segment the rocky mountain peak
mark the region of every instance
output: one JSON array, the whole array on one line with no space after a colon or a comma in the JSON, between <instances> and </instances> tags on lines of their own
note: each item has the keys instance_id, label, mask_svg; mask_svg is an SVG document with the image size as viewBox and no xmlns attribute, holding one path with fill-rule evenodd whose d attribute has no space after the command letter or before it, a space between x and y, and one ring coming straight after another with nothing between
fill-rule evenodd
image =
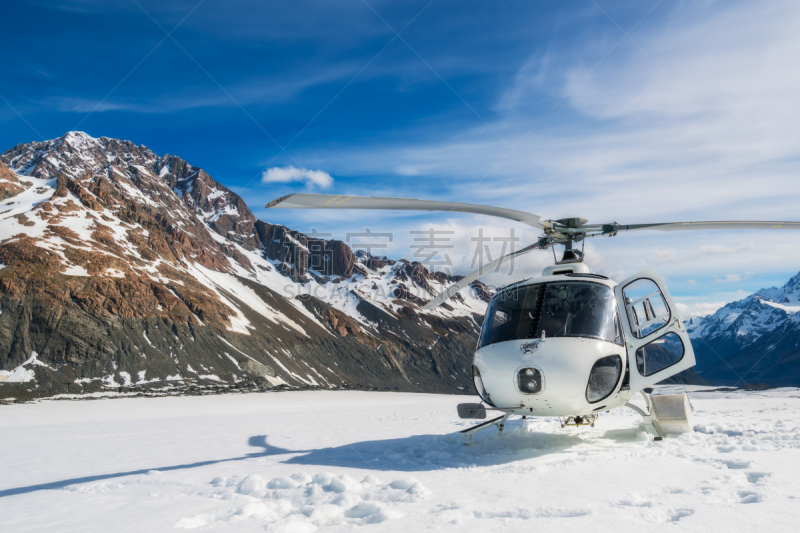
<instances>
[{"instance_id":1,"label":"rocky mountain peak","mask_svg":"<svg viewBox=\"0 0 800 533\"><path fill-rule=\"evenodd\" d=\"M800 304L800 272L798 274L789 279L789 281L780 288L774 287L757 291L755 295L761 296L780 304Z\"/></svg>"},{"instance_id":2,"label":"rocky mountain peak","mask_svg":"<svg viewBox=\"0 0 800 533\"><path fill-rule=\"evenodd\" d=\"M800 344L800 273L781 286L762 289L743 299L729 303L709 316L692 319L687 327L698 358L698 372L701 377L718 381L722 379L741 384L744 377L749 382L791 383L797 380L798 372L792 370Z\"/></svg>"},{"instance_id":3,"label":"rocky mountain peak","mask_svg":"<svg viewBox=\"0 0 800 533\"><path fill-rule=\"evenodd\" d=\"M342 241L322 239L257 219L242 199L201 169L174 155L162 155L129 141L70 132L57 139L17 145L0 156L0 383L9 371L29 361L45 362L51 374L36 366L37 381L96 387L136 383L213 381L233 385L247 376L271 376L269 383L302 386L350 382L367 386L369 374L378 382L415 389L413 383L436 383L450 391L470 386L470 356L486 304L485 294L466 290L435 311L422 311L421 305L458 278L430 272L421 264L357 255ZM361 362L375 358L378 347L381 353L367 371ZM29 369L12 375L32 375ZM433 364L432 374L423 370Z\"/></svg>"}]
</instances>

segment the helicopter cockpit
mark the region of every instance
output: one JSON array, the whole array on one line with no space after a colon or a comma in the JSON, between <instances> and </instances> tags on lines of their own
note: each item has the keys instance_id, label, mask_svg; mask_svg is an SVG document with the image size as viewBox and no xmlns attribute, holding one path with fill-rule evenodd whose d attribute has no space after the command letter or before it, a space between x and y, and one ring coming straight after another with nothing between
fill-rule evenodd
<instances>
[{"instance_id":1,"label":"helicopter cockpit","mask_svg":"<svg viewBox=\"0 0 800 533\"><path fill-rule=\"evenodd\" d=\"M487 312L484 326L479 343L479 348L504 341L527 339L570 337L589 338L623 345L622 331L619 319L616 300L613 289L607 285L588 281L558 281L511 287L497 295L492 301Z\"/></svg>"}]
</instances>

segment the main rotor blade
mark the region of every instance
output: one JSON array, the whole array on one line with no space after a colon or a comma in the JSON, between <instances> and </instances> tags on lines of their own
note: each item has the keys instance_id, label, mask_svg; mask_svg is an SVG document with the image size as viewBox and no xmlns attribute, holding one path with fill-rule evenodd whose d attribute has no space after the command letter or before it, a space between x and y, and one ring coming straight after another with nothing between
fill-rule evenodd
<instances>
[{"instance_id":1,"label":"main rotor blade","mask_svg":"<svg viewBox=\"0 0 800 533\"><path fill-rule=\"evenodd\" d=\"M448 299L480 277L510 260L534 250L543 248L539 242L506 255L490 263L484 265L480 268L470 273L462 279L438 294L423 307L424 310L432 310L447 301Z\"/></svg>"},{"instance_id":2,"label":"main rotor blade","mask_svg":"<svg viewBox=\"0 0 800 533\"><path fill-rule=\"evenodd\" d=\"M734 229L800 229L800 222L760 221L706 221L704 222L680 222L625 225L613 224L607 224L602 226L604 234L624 231L639 230L655 230L664 231Z\"/></svg>"},{"instance_id":3,"label":"main rotor blade","mask_svg":"<svg viewBox=\"0 0 800 533\"><path fill-rule=\"evenodd\" d=\"M387 197L373 197L295 193L277 199L267 204L265 208L322 209L364 209L462 212L492 216L509 219L538 228L544 228L539 222L540 217L534 214L503 208L480 205L449 202Z\"/></svg>"}]
</instances>

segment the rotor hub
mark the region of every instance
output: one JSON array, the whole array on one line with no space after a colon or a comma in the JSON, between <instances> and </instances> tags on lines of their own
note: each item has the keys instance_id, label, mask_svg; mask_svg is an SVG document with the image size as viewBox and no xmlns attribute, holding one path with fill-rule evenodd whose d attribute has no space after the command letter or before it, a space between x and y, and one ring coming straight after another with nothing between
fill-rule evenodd
<instances>
[{"instance_id":1,"label":"rotor hub","mask_svg":"<svg viewBox=\"0 0 800 533\"><path fill-rule=\"evenodd\" d=\"M577 217L572 217L568 218L563 218L554 221L568 228L576 228L585 224L589 221L583 218Z\"/></svg>"}]
</instances>

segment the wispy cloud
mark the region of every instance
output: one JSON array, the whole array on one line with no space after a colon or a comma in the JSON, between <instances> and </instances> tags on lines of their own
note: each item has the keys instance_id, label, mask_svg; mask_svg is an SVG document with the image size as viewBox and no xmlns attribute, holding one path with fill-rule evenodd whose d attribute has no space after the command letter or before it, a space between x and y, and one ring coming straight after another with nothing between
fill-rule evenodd
<instances>
[{"instance_id":1,"label":"wispy cloud","mask_svg":"<svg viewBox=\"0 0 800 533\"><path fill-rule=\"evenodd\" d=\"M720 283L737 283L742 281L743 277L739 274L727 274L724 276L714 276L715 280Z\"/></svg>"},{"instance_id":2,"label":"wispy cloud","mask_svg":"<svg viewBox=\"0 0 800 533\"><path fill-rule=\"evenodd\" d=\"M647 259L649 263L655 266L659 266L671 264L679 264L694 261L712 256L735 256L751 250L755 247L752 241L735 246L719 244L703 245L695 248L687 246L682 247L682 249L669 249L655 248L647 254Z\"/></svg>"},{"instance_id":3,"label":"wispy cloud","mask_svg":"<svg viewBox=\"0 0 800 533\"><path fill-rule=\"evenodd\" d=\"M262 182L266 184L277 183L284 183L301 182L310 187L316 186L323 189L330 189L333 185L334 181L331 175L326 172L319 170L311 170L303 168L297 168L293 166L287 166L283 167L272 167L262 173Z\"/></svg>"},{"instance_id":4,"label":"wispy cloud","mask_svg":"<svg viewBox=\"0 0 800 533\"><path fill-rule=\"evenodd\" d=\"M792 51L800 48L800 5L777 1L768 8L750 3L682 5L661 12L631 35L641 47L626 39L587 76L594 62L576 58L575 51L549 47L523 63L506 92L500 95L489 125L502 139L482 123L434 138L410 134L402 141L305 153L312 160L336 170L349 194L383 194L500 205L537 213L546 218L582 216L595 223L757 219L796 220L796 200L800 195L795 162L800 156L800 97L793 99L800 86L800 70L786 67L799 64ZM652 266L677 279L719 276L720 261L724 258L726 268L758 272L796 269L800 256L791 246L782 258L768 252L800 237L788 232L644 232L595 241L607 270L632 272ZM604 52L624 36L604 18L597 17L609 30L592 45ZM411 220L386 213L382 224L407 226ZM566 99L535 129L530 130L564 95ZM376 183L375 175L386 176L385 183ZM437 215L425 215L425 220L438 221Z\"/></svg>"},{"instance_id":5,"label":"wispy cloud","mask_svg":"<svg viewBox=\"0 0 800 533\"><path fill-rule=\"evenodd\" d=\"M722 301L716 302L704 302L688 304L677 302L675 303L681 316L684 320L694 317L699 317L708 315L713 313L724 306L728 302Z\"/></svg>"},{"instance_id":6,"label":"wispy cloud","mask_svg":"<svg viewBox=\"0 0 800 533\"><path fill-rule=\"evenodd\" d=\"M168 88L148 87L139 91L147 94L123 94L118 97L101 102L99 93L97 99L81 95L73 96L67 95L49 96L35 102L37 105L55 109L59 111L80 113L91 112L123 111L146 114L174 113L179 111L208 108L232 108L237 105L227 95L216 92L209 92L202 86L196 87L184 87L177 91L172 91ZM268 102L273 105L285 103L307 89L335 82L348 75L355 67L346 63L331 67L299 72L286 72L250 78L235 85L229 85L229 90L240 104L247 105L261 104Z\"/></svg>"}]
</instances>

